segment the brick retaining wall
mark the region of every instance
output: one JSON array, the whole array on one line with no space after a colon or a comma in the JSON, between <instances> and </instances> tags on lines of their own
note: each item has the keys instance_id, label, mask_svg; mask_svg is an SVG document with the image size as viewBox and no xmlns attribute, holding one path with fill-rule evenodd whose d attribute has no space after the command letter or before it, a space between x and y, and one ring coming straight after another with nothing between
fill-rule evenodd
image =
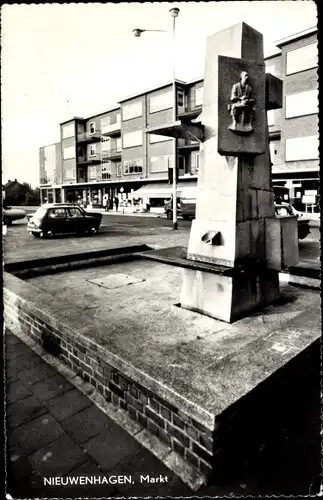
<instances>
[{"instance_id":1,"label":"brick retaining wall","mask_svg":"<svg viewBox=\"0 0 323 500\"><path fill-rule=\"evenodd\" d=\"M4 309L6 322L11 322L34 340L59 358L65 364L86 381L91 383L108 401L128 412L131 417L182 456L195 468L206 476L210 475L214 465L214 432L162 398L158 396L127 375L106 362L90 343L80 341L80 336L74 339L71 332L67 331L63 323L43 313L37 313L36 307L30 307L30 303L11 290L4 287Z\"/></svg>"}]
</instances>

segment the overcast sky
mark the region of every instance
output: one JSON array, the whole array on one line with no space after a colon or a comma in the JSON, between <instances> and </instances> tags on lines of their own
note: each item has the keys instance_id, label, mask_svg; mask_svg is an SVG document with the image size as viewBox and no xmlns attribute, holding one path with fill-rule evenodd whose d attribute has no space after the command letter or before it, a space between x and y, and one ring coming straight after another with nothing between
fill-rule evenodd
<instances>
[{"instance_id":1,"label":"overcast sky","mask_svg":"<svg viewBox=\"0 0 323 500\"><path fill-rule=\"evenodd\" d=\"M275 50L275 41L297 32L316 26L316 4L310 0L282 1L263 1L195 2L162 3L78 4L6 5L2 7L2 182L15 178L38 185L38 148L59 141L59 123L75 116L88 116L102 112L124 97L172 79L171 37L163 33L146 33L137 39L131 34L134 27L171 30L172 24L169 9L175 6L181 8L176 23L176 77L185 80L203 76L206 37L233 24L244 21L263 34L265 55Z\"/></svg>"}]
</instances>

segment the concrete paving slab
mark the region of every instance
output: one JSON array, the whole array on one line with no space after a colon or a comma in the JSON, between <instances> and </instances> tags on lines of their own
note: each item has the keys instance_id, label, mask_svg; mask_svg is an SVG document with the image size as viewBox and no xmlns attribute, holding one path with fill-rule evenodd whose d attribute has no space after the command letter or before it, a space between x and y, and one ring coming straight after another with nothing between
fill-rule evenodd
<instances>
[{"instance_id":1,"label":"concrete paving slab","mask_svg":"<svg viewBox=\"0 0 323 500\"><path fill-rule=\"evenodd\" d=\"M75 466L80 465L85 462L88 461L89 457L81 447L75 444L71 438L65 434L64 434L56 440L42 448L34 452L29 458L29 460L33 468L40 476L47 477L60 476L69 472L75 468Z\"/></svg>"},{"instance_id":2,"label":"concrete paving slab","mask_svg":"<svg viewBox=\"0 0 323 500\"><path fill-rule=\"evenodd\" d=\"M33 395L23 399L24 400L14 402L14 403L8 405L7 409L8 425L9 429L14 429L20 425L47 413L47 408Z\"/></svg>"},{"instance_id":3,"label":"concrete paving slab","mask_svg":"<svg viewBox=\"0 0 323 500\"><path fill-rule=\"evenodd\" d=\"M32 390L35 396L41 401L46 401L59 395L64 394L69 391L73 389L73 385L70 384L64 377L59 374L55 375L37 383L32 386Z\"/></svg>"},{"instance_id":4,"label":"concrete paving slab","mask_svg":"<svg viewBox=\"0 0 323 500\"><path fill-rule=\"evenodd\" d=\"M69 391L55 397L49 400L44 402L48 409L54 416L58 421L62 421L67 418L79 412L92 404L90 400L85 396L79 393L78 389L73 389Z\"/></svg>"},{"instance_id":5,"label":"concrete paving slab","mask_svg":"<svg viewBox=\"0 0 323 500\"><path fill-rule=\"evenodd\" d=\"M24 356L25 359L28 358L32 359L34 356L30 349L22 344L13 344L13 345L9 343L9 345L6 345L5 354L7 360L13 360L20 357ZM16 363L19 363L18 359Z\"/></svg>"},{"instance_id":6,"label":"concrete paving slab","mask_svg":"<svg viewBox=\"0 0 323 500\"><path fill-rule=\"evenodd\" d=\"M76 443L81 444L88 441L99 433L111 430L112 433L116 425L113 421L104 415L94 404L77 413L65 419L61 424L64 429Z\"/></svg>"},{"instance_id":7,"label":"concrete paving slab","mask_svg":"<svg viewBox=\"0 0 323 500\"><path fill-rule=\"evenodd\" d=\"M49 413L47 413L15 429L11 433L11 437L13 441L17 443L23 454L29 454L37 450L59 438L63 434L64 430Z\"/></svg>"},{"instance_id":8,"label":"concrete paving slab","mask_svg":"<svg viewBox=\"0 0 323 500\"><path fill-rule=\"evenodd\" d=\"M125 458L140 450L141 448L137 441L116 425L112 430L105 430L90 440L83 444L83 446L86 451L99 465L103 471L108 472L119 462ZM101 446L103 442L105 446Z\"/></svg>"},{"instance_id":9,"label":"concrete paving slab","mask_svg":"<svg viewBox=\"0 0 323 500\"><path fill-rule=\"evenodd\" d=\"M23 380L26 385L31 386L39 382L56 375L55 369L48 365L35 366L34 363L33 367L25 368L23 371L19 369L19 373Z\"/></svg>"},{"instance_id":10,"label":"concrete paving slab","mask_svg":"<svg viewBox=\"0 0 323 500\"><path fill-rule=\"evenodd\" d=\"M12 382L8 383L6 390L6 403L8 404L16 402L32 396L33 393L32 393L31 389L22 384L21 379L19 379L14 382Z\"/></svg>"}]
</instances>

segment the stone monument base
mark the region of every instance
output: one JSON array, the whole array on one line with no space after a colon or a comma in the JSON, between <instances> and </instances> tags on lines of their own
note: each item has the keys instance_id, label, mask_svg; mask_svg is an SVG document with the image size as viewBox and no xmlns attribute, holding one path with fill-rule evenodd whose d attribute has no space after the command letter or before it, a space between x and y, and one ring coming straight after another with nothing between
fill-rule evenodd
<instances>
[{"instance_id":1,"label":"stone monument base","mask_svg":"<svg viewBox=\"0 0 323 500\"><path fill-rule=\"evenodd\" d=\"M183 283L180 301L182 308L188 309L226 322L231 323L248 315L253 311L269 305L275 302L279 297L279 275L277 271L267 269L255 270L250 269L246 270L242 269L231 276L223 274L216 274L204 271L189 269L184 269L183 274Z\"/></svg>"}]
</instances>

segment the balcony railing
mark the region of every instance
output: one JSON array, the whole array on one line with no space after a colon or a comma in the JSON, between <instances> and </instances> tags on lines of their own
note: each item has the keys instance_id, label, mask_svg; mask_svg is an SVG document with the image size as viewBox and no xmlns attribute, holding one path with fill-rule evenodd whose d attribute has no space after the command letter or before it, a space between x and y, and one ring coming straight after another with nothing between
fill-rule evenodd
<instances>
[{"instance_id":1,"label":"balcony railing","mask_svg":"<svg viewBox=\"0 0 323 500\"><path fill-rule=\"evenodd\" d=\"M78 157L77 159L77 163L80 165L93 164L100 163L101 161L101 154L97 153L96 154L90 155L87 158L83 157Z\"/></svg>"},{"instance_id":2,"label":"balcony railing","mask_svg":"<svg viewBox=\"0 0 323 500\"><path fill-rule=\"evenodd\" d=\"M109 150L102 152L102 159L109 159L111 160L116 159L120 159L121 157L121 149L113 149Z\"/></svg>"},{"instance_id":3,"label":"balcony railing","mask_svg":"<svg viewBox=\"0 0 323 500\"><path fill-rule=\"evenodd\" d=\"M121 134L121 122L119 121L112 124L104 126L101 127L101 131L102 135L105 135L113 137L113 136L117 136Z\"/></svg>"},{"instance_id":4,"label":"balcony railing","mask_svg":"<svg viewBox=\"0 0 323 500\"><path fill-rule=\"evenodd\" d=\"M177 105L177 113L178 117L182 117L193 118L197 117L201 112L203 101L202 99L194 99L186 101L185 105L181 106Z\"/></svg>"},{"instance_id":5,"label":"balcony railing","mask_svg":"<svg viewBox=\"0 0 323 500\"><path fill-rule=\"evenodd\" d=\"M77 142L82 143L87 143L100 141L101 137L101 131L96 130L95 132L86 132L77 134Z\"/></svg>"}]
</instances>

